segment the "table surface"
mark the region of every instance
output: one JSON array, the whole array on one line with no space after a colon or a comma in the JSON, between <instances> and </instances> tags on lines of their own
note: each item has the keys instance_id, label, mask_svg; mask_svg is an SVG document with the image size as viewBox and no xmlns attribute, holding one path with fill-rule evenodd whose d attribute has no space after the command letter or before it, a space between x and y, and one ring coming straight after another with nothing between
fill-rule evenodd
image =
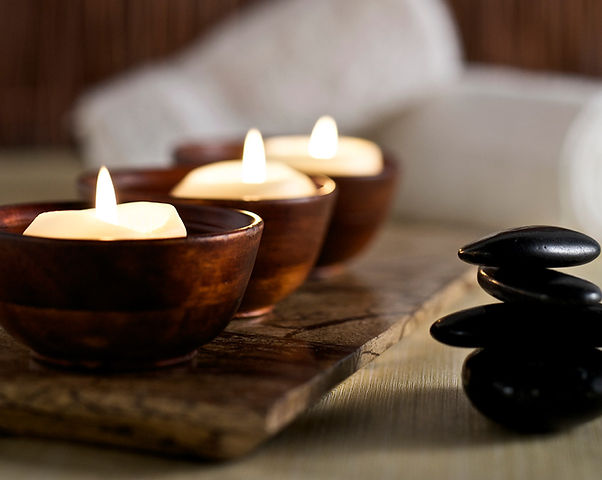
<instances>
[{"instance_id":1,"label":"table surface","mask_svg":"<svg viewBox=\"0 0 602 480\"><path fill-rule=\"evenodd\" d=\"M225 463L203 463L46 440L0 437L0 479L138 479L142 478L183 480L200 478L207 479L346 479L482 479L598 479L602 477L602 418L565 433L548 436L526 437L508 432L489 422L471 407L459 384L461 365L469 350L442 346L429 337L428 328L435 318L425 318L409 336L337 387L283 432L246 457ZM475 288L449 310L455 310L491 300ZM599 271L585 269L583 275L594 280L602 278ZM0 181L4 173L0 164Z\"/></svg>"},{"instance_id":2,"label":"table surface","mask_svg":"<svg viewBox=\"0 0 602 480\"><path fill-rule=\"evenodd\" d=\"M45 367L31 361L29 351L0 330L0 431L11 433L101 444L216 459L234 458L244 455L281 431L334 387L408 335L423 319L434 316L464 294L473 282L471 269L454 256L455 249L475 237L473 231L405 223L384 229L367 253L335 277L309 280L292 295L278 304L273 312L261 318L235 319L212 341L200 347L193 361L176 367L144 372L124 372L110 376L68 372Z\"/></svg>"},{"instance_id":3,"label":"table surface","mask_svg":"<svg viewBox=\"0 0 602 480\"><path fill-rule=\"evenodd\" d=\"M329 393L313 408L279 435L248 456L226 463L201 463L58 442L20 438L0 438L0 479L138 479L143 478L185 480L194 479L336 479L471 479L569 479L599 479L602 473L602 419L591 422L566 433L540 437L525 437L508 432L489 422L472 408L458 383L462 361L469 351L439 345L428 336L428 328L432 319L426 319L413 333ZM463 299L454 309L488 301L484 294L474 291Z\"/></svg>"}]
</instances>

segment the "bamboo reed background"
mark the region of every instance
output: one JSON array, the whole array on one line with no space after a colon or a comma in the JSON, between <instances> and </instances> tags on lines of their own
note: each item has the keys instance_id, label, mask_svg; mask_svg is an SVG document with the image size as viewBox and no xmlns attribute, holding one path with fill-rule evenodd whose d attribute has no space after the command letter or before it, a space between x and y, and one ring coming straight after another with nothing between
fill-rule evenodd
<instances>
[{"instance_id":1,"label":"bamboo reed background","mask_svg":"<svg viewBox=\"0 0 602 480\"><path fill-rule=\"evenodd\" d=\"M248 4L257 0L0 0L0 146L33 145L61 145L69 142L68 112L78 94L86 88L117 73L167 55L181 48L206 31L224 16L237 13ZM504 64L539 70L546 70L602 76L602 2L597 0L447 0L455 16L469 61Z\"/></svg>"},{"instance_id":2,"label":"bamboo reed background","mask_svg":"<svg viewBox=\"0 0 602 480\"><path fill-rule=\"evenodd\" d=\"M469 61L503 64L534 70L584 74L598 77L602 76L602 3L598 0L447 0L455 16L456 22L462 38L466 56Z\"/></svg>"},{"instance_id":3,"label":"bamboo reed background","mask_svg":"<svg viewBox=\"0 0 602 480\"><path fill-rule=\"evenodd\" d=\"M227 14L234 14L251 0L0 0L0 145L61 144L68 142L69 136L67 113L76 97L83 89L117 73L167 55L183 47Z\"/></svg>"}]
</instances>

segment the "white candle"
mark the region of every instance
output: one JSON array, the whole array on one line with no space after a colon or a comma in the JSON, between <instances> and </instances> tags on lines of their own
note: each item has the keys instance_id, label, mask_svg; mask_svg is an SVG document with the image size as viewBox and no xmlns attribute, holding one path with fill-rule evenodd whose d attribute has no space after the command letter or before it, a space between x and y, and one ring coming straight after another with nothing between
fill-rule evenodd
<instances>
[{"instance_id":1,"label":"white candle","mask_svg":"<svg viewBox=\"0 0 602 480\"><path fill-rule=\"evenodd\" d=\"M293 136L280 136L267 138L265 142L266 155L268 159L283 162L301 171L311 174L322 174L336 176L370 176L379 174L383 167L382 150L373 142L364 139L353 137L339 137L336 124L333 118L325 115L317 121L310 137L297 135Z\"/></svg>"},{"instance_id":2,"label":"white candle","mask_svg":"<svg viewBox=\"0 0 602 480\"><path fill-rule=\"evenodd\" d=\"M117 204L114 190L110 176L106 168L102 167L98 176L96 198L96 208L80 210L50 211L39 214L22 234L37 237L90 240L113 240L152 239L185 237L187 233L184 225L175 208L171 204L148 202L136 202L121 204Z\"/></svg>"},{"instance_id":3,"label":"white candle","mask_svg":"<svg viewBox=\"0 0 602 480\"><path fill-rule=\"evenodd\" d=\"M251 129L246 136L242 160L233 160L211 163L192 170L171 192L172 197L188 198L227 199L258 200L296 198L316 195L317 191L315 184L308 176L281 162L266 162L264 147L260 132L255 129Z\"/></svg>"}]
</instances>

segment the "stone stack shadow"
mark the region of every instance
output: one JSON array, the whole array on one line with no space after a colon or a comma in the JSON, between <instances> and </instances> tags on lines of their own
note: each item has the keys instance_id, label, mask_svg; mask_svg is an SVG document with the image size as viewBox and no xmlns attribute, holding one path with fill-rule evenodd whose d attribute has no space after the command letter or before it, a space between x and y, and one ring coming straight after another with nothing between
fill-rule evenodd
<instances>
[{"instance_id":1,"label":"stone stack shadow","mask_svg":"<svg viewBox=\"0 0 602 480\"><path fill-rule=\"evenodd\" d=\"M585 280L550 269L580 265L593 261L600 253L600 246L593 238L575 231L551 226L535 226L504 231L461 248L458 253L461 260L478 266L477 281L486 292L502 302L480 306L453 313L436 321L429 332L437 340L451 346L477 348L464 362L462 373L463 388L473 405L482 413L494 421L512 429L525 432L547 432L568 428L602 414L602 352L595 347L602 347L602 294L598 286Z\"/></svg>"}]
</instances>

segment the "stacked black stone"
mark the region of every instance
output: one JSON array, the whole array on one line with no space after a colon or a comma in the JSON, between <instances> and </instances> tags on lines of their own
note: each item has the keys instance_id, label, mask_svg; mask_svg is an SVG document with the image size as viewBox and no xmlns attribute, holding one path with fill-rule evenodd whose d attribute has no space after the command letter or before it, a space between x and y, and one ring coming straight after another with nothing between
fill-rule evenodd
<instances>
[{"instance_id":1,"label":"stacked black stone","mask_svg":"<svg viewBox=\"0 0 602 480\"><path fill-rule=\"evenodd\" d=\"M463 247L458 252L460 259L479 266L477 277L480 286L488 293L503 302L480 306L457 312L440 319L432 325L430 332L436 340L452 346L477 348L464 362L462 376L464 390L474 406L485 415L496 422L520 431L541 432L559 430L593 418L602 413L602 352L595 347L602 347L602 293L597 286L585 280L550 269L584 264L593 261L600 253L600 246L594 239L576 231L550 226L520 228L499 233Z\"/></svg>"}]
</instances>

